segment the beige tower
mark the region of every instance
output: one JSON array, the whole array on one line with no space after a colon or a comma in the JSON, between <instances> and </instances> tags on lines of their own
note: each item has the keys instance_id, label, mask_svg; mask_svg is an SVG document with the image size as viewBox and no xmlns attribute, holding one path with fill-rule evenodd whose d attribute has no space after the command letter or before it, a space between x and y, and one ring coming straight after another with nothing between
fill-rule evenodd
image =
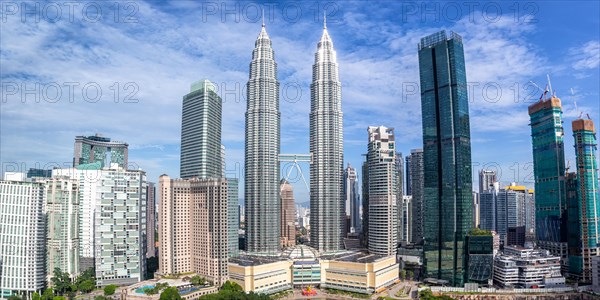
<instances>
[{"instance_id":1,"label":"beige tower","mask_svg":"<svg viewBox=\"0 0 600 300\"><path fill-rule=\"evenodd\" d=\"M159 195L160 199L159 216L159 238L160 242L159 274L168 275L193 272L205 277L219 287L228 279L228 255L227 218L228 204L226 179L172 179L166 175L162 175L159 179Z\"/></svg>"},{"instance_id":2,"label":"beige tower","mask_svg":"<svg viewBox=\"0 0 600 300\"><path fill-rule=\"evenodd\" d=\"M295 217L295 208L293 190L293 186L288 182L282 179L280 185L281 197L280 195L281 205L280 230L281 234L281 247L283 248L295 246L296 242Z\"/></svg>"}]
</instances>

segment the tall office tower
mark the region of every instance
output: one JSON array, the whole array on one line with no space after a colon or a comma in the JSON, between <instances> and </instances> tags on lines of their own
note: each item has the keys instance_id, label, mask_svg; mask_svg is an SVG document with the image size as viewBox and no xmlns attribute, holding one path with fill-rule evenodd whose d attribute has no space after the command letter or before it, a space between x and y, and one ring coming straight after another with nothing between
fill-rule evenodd
<instances>
[{"instance_id":1,"label":"tall office tower","mask_svg":"<svg viewBox=\"0 0 600 300\"><path fill-rule=\"evenodd\" d=\"M498 191L494 189L490 189L481 193L479 196L480 202L479 206L480 212L480 224L479 228L483 230L496 231L496 214L497 197Z\"/></svg>"},{"instance_id":2,"label":"tall office tower","mask_svg":"<svg viewBox=\"0 0 600 300\"><path fill-rule=\"evenodd\" d=\"M290 183L283 179L282 178L281 183L281 198L281 215L280 219L281 243L282 248L292 247L296 245L295 215L295 209L294 200L293 187Z\"/></svg>"},{"instance_id":3,"label":"tall office tower","mask_svg":"<svg viewBox=\"0 0 600 300\"><path fill-rule=\"evenodd\" d=\"M313 157L310 169L310 205L311 209L310 224L311 228L310 237L312 246L322 252L334 252L343 249L342 239L344 235L345 222L344 197L342 190L343 186L343 120L341 90L336 53L333 47L333 43L324 24L323 34L318 44L313 69L311 88L310 137L310 151Z\"/></svg>"},{"instance_id":4,"label":"tall office tower","mask_svg":"<svg viewBox=\"0 0 600 300\"><path fill-rule=\"evenodd\" d=\"M240 213L239 196L238 192L239 188L239 182L237 178L227 178L228 190L228 230L228 239L229 257L235 257L239 255L239 237L238 231L240 227Z\"/></svg>"},{"instance_id":5,"label":"tall office tower","mask_svg":"<svg viewBox=\"0 0 600 300\"><path fill-rule=\"evenodd\" d=\"M410 174L411 181L410 181L412 201L412 234L411 239L412 243L422 243L423 239L423 234L424 200L424 172L423 149L412 149L410 157Z\"/></svg>"},{"instance_id":6,"label":"tall office tower","mask_svg":"<svg viewBox=\"0 0 600 300\"><path fill-rule=\"evenodd\" d=\"M368 236L369 230L368 226L369 222L369 215L368 211L369 203L369 195L368 190L369 186L368 165L368 161L364 161L361 168L362 180L362 186L361 190L362 196L362 227L361 238L363 246L368 247Z\"/></svg>"},{"instance_id":7,"label":"tall office tower","mask_svg":"<svg viewBox=\"0 0 600 300\"><path fill-rule=\"evenodd\" d=\"M146 193L147 200L146 205L146 257L155 257L156 255L155 241L156 219L156 190L155 183L151 182L147 182Z\"/></svg>"},{"instance_id":8,"label":"tall office tower","mask_svg":"<svg viewBox=\"0 0 600 300\"><path fill-rule=\"evenodd\" d=\"M220 178L214 178L202 179L198 178L182 179L172 179L166 175L160 175L159 180L159 195L160 199L159 216L159 238L160 242L159 271L160 275L169 275L193 272L205 277L218 286L228 280L228 232L223 228L227 228L228 218L228 183L226 179Z\"/></svg>"},{"instance_id":9,"label":"tall office tower","mask_svg":"<svg viewBox=\"0 0 600 300\"><path fill-rule=\"evenodd\" d=\"M74 150L73 167L76 167L81 164L88 164L98 162L107 167L114 163L118 164L121 168L127 168L128 164L128 144L123 142L113 141L109 138L97 133L96 135L87 137L83 136L76 136L75 139Z\"/></svg>"},{"instance_id":10,"label":"tall office tower","mask_svg":"<svg viewBox=\"0 0 600 300\"><path fill-rule=\"evenodd\" d=\"M536 199L536 234L539 246L566 260L566 231L561 225L563 216L566 212L565 175L565 167L562 116L561 100L552 96L550 99L542 100L528 107L532 137L534 172Z\"/></svg>"},{"instance_id":11,"label":"tall office tower","mask_svg":"<svg viewBox=\"0 0 600 300\"><path fill-rule=\"evenodd\" d=\"M572 122L572 126L575 144L577 183L576 205L570 205L570 210L574 206L576 213L569 212L569 222L573 214L578 223L575 228L569 228L569 232L576 228L579 233L574 235L579 238L577 242L573 247L576 249L575 253L569 252L569 271L580 276L585 282L592 282L592 257L600 255L600 237L599 233L600 219L600 207L598 189L598 164L596 155L597 147L597 142L594 124L592 120L577 119ZM568 241L572 241L571 236ZM568 248L572 248L570 244Z\"/></svg>"},{"instance_id":12,"label":"tall office tower","mask_svg":"<svg viewBox=\"0 0 600 300\"><path fill-rule=\"evenodd\" d=\"M451 285L462 286L465 278L465 239L472 226L472 187L471 154L467 86L462 37L453 32L447 37L444 30L421 39L419 47L419 57L424 155L424 219L424 256L425 276L447 280Z\"/></svg>"},{"instance_id":13,"label":"tall office tower","mask_svg":"<svg viewBox=\"0 0 600 300\"><path fill-rule=\"evenodd\" d=\"M502 189L497 193L496 198L497 203L496 206L496 230L499 235L501 244L507 245L507 235L510 228L525 226L525 193L515 191L515 190L508 187L506 189Z\"/></svg>"},{"instance_id":14,"label":"tall office tower","mask_svg":"<svg viewBox=\"0 0 600 300\"><path fill-rule=\"evenodd\" d=\"M498 181L497 180L496 171L483 169L479 171L479 193L481 193L490 189L493 188L493 184Z\"/></svg>"},{"instance_id":15,"label":"tall office tower","mask_svg":"<svg viewBox=\"0 0 600 300\"><path fill-rule=\"evenodd\" d=\"M200 80L192 84L189 93L183 97L181 139L180 178L187 178L195 177L204 178L222 178L221 135L221 122L222 102L220 97L216 93L216 88L214 84L207 80Z\"/></svg>"},{"instance_id":16,"label":"tall office tower","mask_svg":"<svg viewBox=\"0 0 600 300\"><path fill-rule=\"evenodd\" d=\"M404 192L403 194L404 187L403 189L404 171L404 159L401 152L396 152L395 155L396 170L397 174L396 179L396 198L398 211L397 216L397 239L399 243L402 239L405 226L403 224L403 215L402 211L403 205L403 198Z\"/></svg>"},{"instance_id":17,"label":"tall office tower","mask_svg":"<svg viewBox=\"0 0 600 300\"><path fill-rule=\"evenodd\" d=\"M526 194L525 203L525 215L526 237L526 241L531 242L535 242L535 222L536 218L535 199L535 194L533 189L528 189Z\"/></svg>"},{"instance_id":18,"label":"tall office tower","mask_svg":"<svg viewBox=\"0 0 600 300\"><path fill-rule=\"evenodd\" d=\"M370 253L385 255L395 255L398 241L397 232L398 225L397 186L397 174L395 158L395 137L393 128L369 126L368 130L369 138L367 159L369 178L369 206L367 207L369 216L369 221L368 248Z\"/></svg>"},{"instance_id":19,"label":"tall office tower","mask_svg":"<svg viewBox=\"0 0 600 300\"><path fill-rule=\"evenodd\" d=\"M96 281L98 286L105 286L111 284L131 284L143 280L146 272L146 225L147 185L145 172L138 170L126 170L114 163L109 167L103 167L100 162L90 164L80 165L76 168L53 170L53 177L60 176L67 176L79 181L79 229L80 251L80 270L84 271L91 267L95 268Z\"/></svg>"},{"instance_id":20,"label":"tall office tower","mask_svg":"<svg viewBox=\"0 0 600 300\"><path fill-rule=\"evenodd\" d=\"M473 228L479 228L480 222L480 194L477 192L473 191L472 196L473 194L473 224Z\"/></svg>"},{"instance_id":21,"label":"tall office tower","mask_svg":"<svg viewBox=\"0 0 600 300\"><path fill-rule=\"evenodd\" d=\"M279 204L279 189L280 171L278 157L280 150L279 82L277 80L277 65L275 61L270 39L263 24L261 31L256 41L250 65L249 80L247 84L247 107L245 123L245 191L246 251L256 254L264 253L269 254L275 253L279 250L280 238L279 227L273 224L279 224L280 209Z\"/></svg>"},{"instance_id":22,"label":"tall office tower","mask_svg":"<svg viewBox=\"0 0 600 300\"><path fill-rule=\"evenodd\" d=\"M34 292L41 294L41 290L46 287L47 267L46 262L46 220L44 214L45 187L43 183L0 180L0 298L8 299L11 294L25 295L29 300Z\"/></svg>"},{"instance_id":23,"label":"tall office tower","mask_svg":"<svg viewBox=\"0 0 600 300\"><path fill-rule=\"evenodd\" d=\"M77 179L72 179L67 176L48 178L46 182L45 212L47 216L47 253L46 255L48 272L47 279L49 283L53 275L54 268L59 268L61 271L69 273L71 279L75 279L79 275L80 271L86 271L79 269L79 235L78 231L79 217L79 185Z\"/></svg>"},{"instance_id":24,"label":"tall office tower","mask_svg":"<svg viewBox=\"0 0 600 300\"><path fill-rule=\"evenodd\" d=\"M405 195L412 195L412 188L411 184L412 180L412 167L411 169L412 161L412 157L410 154L405 157L405 187L406 185L405 191Z\"/></svg>"},{"instance_id":25,"label":"tall office tower","mask_svg":"<svg viewBox=\"0 0 600 300\"><path fill-rule=\"evenodd\" d=\"M345 233L360 233L362 228L360 212L360 200L358 186L358 181L356 169L354 168L348 163L348 165L344 172L344 183L343 190L345 197L345 212L346 216L350 221L349 225Z\"/></svg>"}]
</instances>

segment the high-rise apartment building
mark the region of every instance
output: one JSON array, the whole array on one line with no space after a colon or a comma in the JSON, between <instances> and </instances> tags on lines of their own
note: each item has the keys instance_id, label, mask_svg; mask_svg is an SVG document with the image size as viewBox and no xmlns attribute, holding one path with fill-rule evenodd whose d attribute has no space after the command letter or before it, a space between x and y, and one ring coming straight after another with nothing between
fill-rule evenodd
<instances>
[{"instance_id":1,"label":"high-rise apartment building","mask_svg":"<svg viewBox=\"0 0 600 300\"><path fill-rule=\"evenodd\" d=\"M280 209L279 205L280 171L278 157L280 153L280 123L279 100L279 83L277 79L277 67L270 39L263 24L261 31L256 41L250 65L249 80L247 84L247 109L245 118L245 212L246 250L251 253L258 254L272 254L278 252L280 242L279 223Z\"/></svg>"},{"instance_id":2,"label":"high-rise apartment building","mask_svg":"<svg viewBox=\"0 0 600 300\"><path fill-rule=\"evenodd\" d=\"M172 179L165 174L159 177L159 238L160 242L159 273L163 275L169 275L193 272L205 277L214 284L219 286L228 280L228 263L229 249L227 228L228 224L228 184L226 179L220 178L214 178L202 179L198 178L182 179Z\"/></svg>"},{"instance_id":3,"label":"high-rise apartment building","mask_svg":"<svg viewBox=\"0 0 600 300\"><path fill-rule=\"evenodd\" d=\"M600 255L600 227L600 208L598 184L597 142L594 124L592 120L577 119L572 122L572 126L575 144L576 167L575 193L569 197L569 210L568 214L569 224L569 272L588 282L592 282L592 257ZM573 225L572 219L576 220Z\"/></svg>"},{"instance_id":4,"label":"high-rise apartment building","mask_svg":"<svg viewBox=\"0 0 600 300\"><path fill-rule=\"evenodd\" d=\"M497 230L496 224L497 210L497 195L499 190L495 188L483 192L479 195L480 205L479 203L480 217L480 224L479 228L484 230L495 231Z\"/></svg>"},{"instance_id":5,"label":"high-rise apartment building","mask_svg":"<svg viewBox=\"0 0 600 300\"><path fill-rule=\"evenodd\" d=\"M402 203L398 210L401 217L399 218L401 223L399 226L401 230L398 238L398 242L411 242L412 224L411 219L412 221L412 205L411 201L413 196L408 196L404 195L406 196L402 196Z\"/></svg>"},{"instance_id":6,"label":"high-rise apartment building","mask_svg":"<svg viewBox=\"0 0 600 300\"><path fill-rule=\"evenodd\" d=\"M369 204L367 208L369 217L368 248L370 253L385 255L392 255L396 253L398 240L397 233L398 223L397 178L395 144L395 137L393 128L369 126L368 130L369 140L368 147L367 162L368 166Z\"/></svg>"},{"instance_id":7,"label":"high-rise apartment building","mask_svg":"<svg viewBox=\"0 0 600 300\"><path fill-rule=\"evenodd\" d=\"M369 228L368 230L369 220L369 215L368 211L369 203L369 196L368 191L369 185L368 166L368 162L364 161L361 166L362 182L361 190L362 206L362 223L361 242L364 247L368 247L368 236Z\"/></svg>"},{"instance_id":8,"label":"high-rise apartment building","mask_svg":"<svg viewBox=\"0 0 600 300\"><path fill-rule=\"evenodd\" d=\"M403 212L402 214L404 189L403 185L404 177L404 159L401 152L396 152L395 156L396 170L397 173L396 178L396 198L398 211L397 216L397 242L401 241L401 237L404 237L403 232L405 228L403 224Z\"/></svg>"},{"instance_id":9,"label":"high-rise apartment building","mask_svg":"<svg viewBox=\"0 0 600 300\"><path fill-rule=\"evenodd\" d=\"M412 180L412 167L411 169L412 161L412 157L410 154L405 157L405 195L412 195L412 188L411 184Z\"/></svg>"},{"instance_id":10,"label":"high-rise apartment building","mask_svg":"<svg viewBox=\"0 0 600 300\"><path fill-rule=\"evenodd\" d=\"M221 139L221 122L222 102L220 97L216 93L216 88L214 84L207 80L200 80L192 84L189 93L183 97L181 137L181 145L180 178L187 178L195 177L204 178L222 178Z\"/></svg>"},{"instance_id":11,"label":"high-rise apartment building","mask_svg":"<svg viewBox=\"0 0 600 300\"><path fill-rule=\"evenodd\" d=\"M0 297L8 299L11 294L25 295L30 300L33 293L37 292L41 294L41 290L46 287L47 272L46 257L46 222L44 214L44 208L45 188L44 183L0 180Z\"/></svg>"},{"instance_id":12,"label":"high-rise apartment building","mask_svg":"<svg viewBox=\"0 0 600 300\"><path fill-rule=\"evenodd\" d=\"M423 149L412 149L410 156L410 180L406 185L411 187L411 197L412 221L411 243L422 243L423 239L423 215L424 209L423 205L424 187L424 172Z\"/></svg>"},{"instance_id":13,"label":"high-rise apartment building","mask_svg":"<svg viewBox=\"0 0 600 300\"><path fill-rule=\"evenodd\" d=\"M488 190L493 188L493 184L498 181L496 173L496 171L483 169L479 171L479 193L481 193Z\"/></svg>"},{"instance_id":14,"label":"high-rise apartment building","mask_svg":"<svg viewBox=\"0 0 600 300\"><path fill-rule=\"evenodd\" d=\"M156 257L156 249L155 245L156 241L155 237L156 231L156 188L154 182L147 182L146 194L147 198L146 205L146 257Z\"/></svg>"},{"instance_id":15,"label":"high-rise apartment building","mask_svg":"<svg viewBox=\"0 0 600 300\"><path fill-rule=\"evenodd\" d=\"M465 279L465 239L472 226L472 182L470 132L466 73L462 37L451 31L449 38L444 30L421 39L419 46L419 63L421 94L423 137L424 181L424 212L423 216L424 258L425 276L446 280L453 286L462 286Z\"/></svg>"},{"instance_id":16,"label":"high-rise apartment building","mask_svg":"<svg viewBox=\"0 0 600 300\"><path fill-rule=\"evenodd\" d=\"M79 181L66 176L57 176L46 180L45 212L47 217L47 252L46 256L48 273L47 276L48 283L53 276L53 270L58 267L61 271L69 273L70 277L74 280L83 270L79 269L79 218Z\"/></svg>"},{"instance_id":17,"label":"high-rise apartment building","mask_svg":"<svg viewBox=\"0 0 600 300\"><path fill-rule=\"evenodd\" d=\"M239 182L237 178L227 178L228 190L228 239L229 257L235 257L239 255L239 235L238 231L240 227L240 216L239 193L238 195L239 187Z\"/></svg>"},{"instance_id":18,"label":"high-rise apartment building","mask_svg":"<svg viewBox=\"0 0 600 300\"><path fill-rule=\"evenodd\" d=\"M361 233L362 225L360 213L360 200L358 186L358 181L356 169L349 164L348 165L344 172L344 183L343 190L345 197L345 212L346 216L349 220L349 225L345 232L346 233Z\"/></svg>"},{"instance_id":19,"label":"high-rise apartment building","mask_svg":"<svg viewBox=\"0 0 600 300\"><path fill-rule=\"evenodd\" d=\"M499 235L501 244L506 245L508 244L507 239L507 235L510 228L525 226L525 193L516 191L508 187L505 189L501 189L496 196L496 231Z\"/></svg>"},{"instance_id":20,"label":"high-rise apartment building","mask_svg":"<svg viewBox=\"0 0 600 300\"><path fill-rule=\"evenodd\" d=\"M280 195L281 203L280 231L281 233L281 247L284 248L296 246L295 213L294 196L293 191L293 187L290 183L283 179L282 178L281 183L281 197Z\"/></svg>"},{"instance_id":21,"label":"high-rise apartment building","mask_svg":"<svg viewBox=\"0 0 600 300\"><path fill-rule=\"evenodd\" d=\"M344 178L343 161L343 120L341 90L336 53L334 49L332 40L328 33L325 24L321 39L318 43L313 66L311 89L310 136L310 152L312 156L312 163L310 169L310 225L311 229L310 234L311 245L316 249L323 252L335 252L343 249L342 240L345 234L345 216L343 186Z\"/></svg>"},{"instance_id":22,"label":"high-rise apartment building","mask_svg":"<svg viewBox=\"0 0 600 300\"><path fill-rule=\"evenodd\" d=\"M75 138L73 164L74 168L81 164L87 164L99 162L104 167L108 167L112 164L117 164L122 168L127 168L128 164L128 144L120 141L113 141L109 138L97 133L95 136L76 136Z\"/></svg>"},{"instance_id":23,"label":"high-rise apartment building","mask_svg":"<svg viewBox=\"0 0 600 300\"><path fill-rule=\"evenodd\" d=\"M539 246L564 259L566 258L566 230L560 226L563 222L563 217L566 213L565 172L564 143L564 132L562 123L562 108L560 98L552 97L533 104L528 107L532 137L534 172L536 199L536 234Z\"/></svg>"}]
</instances>

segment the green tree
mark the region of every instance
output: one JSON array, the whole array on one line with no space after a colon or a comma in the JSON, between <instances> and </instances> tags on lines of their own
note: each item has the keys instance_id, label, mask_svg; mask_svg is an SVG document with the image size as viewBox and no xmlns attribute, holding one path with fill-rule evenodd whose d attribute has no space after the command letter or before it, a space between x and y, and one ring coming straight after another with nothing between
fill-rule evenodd
<instances>
[{"instance_id":1,"label":"green tree","mask_svg":"<svg viewBox=\"0 0 600 300\"><path fill-rule=\"evenodd\" d=\"M160 296L159 300L180 300L182 299L177 288L173 287L167 287L160 295Z\"/></svg>"},{"instance_id":2,"label":"green tree","mask_svg":"<svg viewBox=\"0 0 600 300\"><path fill-rule=\"evenodd\" d=\"M96 296L95 295L94 300L113 300L110 298L105 296L99 295L100 296Z\"/></svg>"},{"instance_id":3,"label":"green tree","mask_svg":"<svg viewBox=\"0 0 600 300\"><path fill-rule=\"evenodd\" d=\"M112 284L104 287L104 295L106 296L113 295L115 293L117 286Z\"/></svg>"},{"instance_id":4,"label":"green tree","mask_svg":"<svg viewBox=\"0 0 600 300\"><path fill-rule=\"evenodd\" d=\"M195 275L191 277L191 281L192 285L196 286L200 286L206 284L206 279L198 275Z\"/></svg>"},{"instance_id":5,"label":"green tree","mask_svg":"<svg viewBox=\"0 0 600 300\"><path fill-rule=\"evenodd\" d=\"M70 278L69 273L65 272L62 272L60 268L55 268L54 271L53 276L51 279L53 285L55 290L59 295L63 295L68 292L73 290L73 285Z\"/></svg>"},{"instance_id":6,"label":"green tree","mask_svg":"<svg viewBox=\"0 0 600 300\"><path fill-rule=\"evenodd\" d=\"M406 270L402 269L401 271L400 269L400 279L403 280L406 278Z\"/></svg>"},{"instance_id":7,"label":"green tree","mask_svg":"<svg viewBox=\"0 0 600 300\"><path fill-rule=\"evenodd\" d=\"M75 280L76 290L80 291L84 293L88 293L92 291L95 287L96 283L95 273L94 268L88 268L88 269L81 273Z\"/></svg>"},{"instance_id":8,"label":"green tree","mask_svg":"<svg viewBox=\"0 0 600 300\"><path fill-rule=\"evenodd\" d=\"M94 290L95 288L95 284L94 280L90 279L88 279L78 284L78 290L84 293L88 293Z\"/></svg>"},{"instance_id":9,"label":"green tree","mask_svg":"<svg viewBox=\"0 0 600 300\"><path fill-rule=\"evenodd\" d=\"M9 300L22 300L22 297L21 297L17 295L13 294L9 296L8 299Z\"/></svg>"},{"instance_id":10,"label":"green tree","mask_svg":"<svg viewBox=\"0 0 600 300\"><path fill-rule=\"evenodd\" d=\"M41 300L41 297L39 293L35 292L34 292L32 296L32 300Z\"/></svg>"},{"instance_id":11,"label":"green tree","mask_svg":"<svg viewBox=\"0 0 600 300\"><path fill-rule=\"evenodd\" d=\"M243 292L243 291L242 287L238 284L234 282L228 281L227 281L221 286L221 290L227 291L238 292Z\"/></svg>"},{"instance_id":12,"label":"green tree","mask_svg":"<svg viewBox=\"0 0 600 300\"><path fill-rule=\"evenodd\" d=\"M54 292L52 288L49 288L45 290L42 295L42 300L52 300L54 296Z\"/></svg>"},{"instance_id":13,"label":"green tree","mask_svg":"<svg viewBox=\"0 0 600 300\"><path fill-rule=\"evenodd\" d=\"M412 280L413 278L413 271L409 270L407 272L407 278L408 280Z\"/></svg>"},{"instance_id":14,"label":"green tree","mask_svg":"<svg viewBox=\"0 0 600 300\"><path fill-rule=\"evenodd\" d=\"M54 295L53 300L65 300L67 299L63 296L55 296Z\"/></svg>"}]
</instances>

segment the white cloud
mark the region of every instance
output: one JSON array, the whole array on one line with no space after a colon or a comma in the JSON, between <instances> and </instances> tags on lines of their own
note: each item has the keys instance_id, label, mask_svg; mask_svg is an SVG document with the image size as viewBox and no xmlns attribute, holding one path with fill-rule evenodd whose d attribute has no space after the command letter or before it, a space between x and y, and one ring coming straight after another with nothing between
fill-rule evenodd
<instances>
[{"instance_id":1,"label":"white cloud","mask_svg":"<svg viewBox=\"0 0 600 300\"><path fill-rule=\"evenodd\" d=\"M574 62L572 67L576 70L580 70L593 69L597 68L600 64L600 40L593 40L587 42L579 47L570 48L568 52Z\"/></svg>"}]
</instances>

